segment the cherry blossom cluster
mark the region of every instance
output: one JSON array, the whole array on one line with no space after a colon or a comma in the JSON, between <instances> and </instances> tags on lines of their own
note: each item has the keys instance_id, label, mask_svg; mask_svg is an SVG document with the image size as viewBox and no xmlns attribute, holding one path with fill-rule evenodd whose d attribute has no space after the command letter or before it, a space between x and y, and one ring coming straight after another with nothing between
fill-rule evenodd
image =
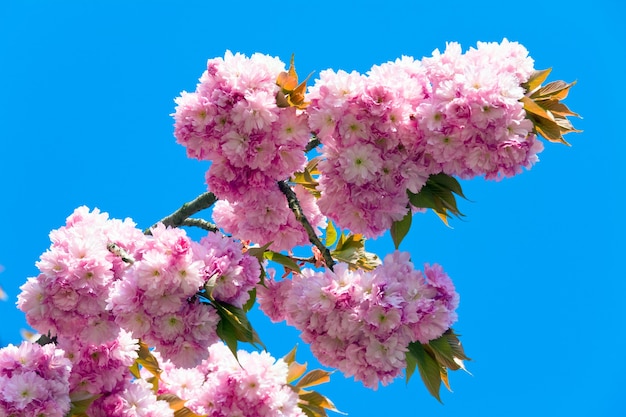
<instances>
[{"instance_id":1,"label":"cherry blossom cluster","mask_svg":"<svg viewBox=\"0 0 626 417\"><path fill-rule=\"evenodd\" d=\"M137 351L137 339L133 339L129 332L122 330L116 338L104 343L96 344L82 341L74 338L62 337L58 338L57 343L58 348L65 352L65 356L71 361L72 368L69 380L70 392L88 395L96 395L120 391L132 377L128 370L138 356Z\"/></svg>"},{"instance_id":2,"label":"cherry blossom cluster","mask_svg":"<svg viewBox=\"0 0 626 417\"><path fill-rule=\"evenodd\" d=\"M235 236L241 237L253 242L272 242L270 249L277 251L288 250L308 242L309 238L306 232L288 206L286 198L275 183L268 185L267 189L251 192L234 203L221 200L216 202L213 212L213 218L218 225ZM322 215L314 197L300 185L295 185L294 190L304 214L313 227L320 230L326 227L326 217Z\"/></svg>"},{"instance_id":3,"label":"cherry blossom cluster","mask_svg":"<svg viewBox=\"0 0 626 417\"><path fill-rule=\"evenodd\" d=\"M260 275L260 266L255 258L242 252L241 244L230 238L215 235L206 237L199 242L193 242L182 229L168 228L160 224L151 230L151 236L146 236L129 220L108 219L108 214L80 206L68 219L65 226L51 232L52 245L37 264L41 273L22 286L22 292L18 297L18 307L25 312L29 324L39 332L71 341L98 346L116 340L122 328L129 331L134 338L140 338L150 345L158 347L162 354L180 366L196 366L204 357L208 346L219 339L216 332L219 316L214 308L200 301L196 295L209 284L213 299L240 307L246 302Z\"/></svg>"},{"instance_id":4,"label":"cherry blossom cluster","mask_svg":"<svg viewBox=\"0 0 626 417\"><path fill-rule=\"evenodd\" d=\"M249 300L251 290L255 288L261 274L261 267L257 259L242 252L241 244L231 238L215 233L211 233L201 239L199 245L193 245L196 256L204 262L204 275L208 277L207 284L213 298L240 308Z\"/></svg>"},{"instance_id":5,"label":"cherry blossom cluster","mask_svg":"<svg viewBox=\"0 0 626 417\"><path fill-rule=\"evenodd\" d=\"M67 218L66 225L50 233L51 245L36 264L40 272L38 276L29 278L21 288L22 292L18 296L18 308L25 313L28 323L41 334L61 335L97 344L115 339L119 331L119 327L115 322L115 318L105 306L109 291L114 281L122 278L127 266L124 260L107 249L108 244L115 241L132 257L137 258L146 238L129 218L123 221L108 218L108 214L100 213L97 208L91 213L88 208L83 206L78 208Z\"/></svg>"},{"instance_id":6,"label":"cherry blossom cluster","mask_svg":"<svg viewBox=\"0 0 626 417\"><path fill-rule=\"evenodd\" d=\"M370 237L379 236L406 214L409 201L406 190L417 193L430 175L442 172L464 178L479 176L494 179L515 175L535 162L543 146L532 133L533 125L527 118L520 100L525 92L521 86L533 72L533 60L527 56L527 50L518 43L505 41L501 43L483 43L463 54L458 43L449 43L444 53L435 52L432 57L417 61L409 57L372 67L367 75L328 70L323 71L306 98L312 102L307 109L311 129L321 141L324 160L319 164L321 197L318 202L322 212L341 226Z\"/></svg>"},{"instance_id":7,"label":"cherry blossom cluster","mask_svg":"<svg viewBox=\"0 0 626 417\"><path fill-rule=\"evenodd\" d=\"M129 417L173 417L174 413L167 402L158 400L150 385L141 380L134 380L128 369L138 356L137 349L137 340L132 338L129 332L121 330L117 338L106 343L98 344L84 343L79 340L59 337L58 344L72 364L72 369L69 379L69 389L77 398L97 398L88 406L87 413L90 417L108 417L112 416Z\"/></svg>"},{"instance_id":8,"label":"cherry blossom cluster","mask_svg":"<svg viewBox=\"0 0 626 417\"><path fill-rule=\"evenodd\" d=\"M413 108L427 95L428 82L419 62L407 57L395 62L372 68L370 77L353 72L324 70L307 96L311 103L307 110L310 114L310 126L323 145L321 150L323 159L318 166L320 172L319 189L321 196L318 203L322 212L343 228L372 237L379 236L391 227L392 223L403 218L407 214L408 201L407 190L417 193L425 183L429 174L437 172L437 167L432 165L416 145L411 117Z\"/></svg>"},{"instance_id":9,"label":"cherry blossom cluster","mask_svg":"<svg viewBox=\"0 0 626 417\"><path fill-rule=\"evenodd\" d=\"M158 394L173 394L188 401L184 405L196 414L211 417L227 417L231 416L252 417L305 417L298 405L298 395L287 383L288 365L282 360L276 360L268 352L254 352L238 351L236 359L230 350L222 343L216 343L208 348L208 358L195 368L186 369L177 367L168 361L159 360L162 371L160 375L159 390ZM157 351L155 357L161 358Z\"/></svg>"},{"instance_id":10,"label":"cherry blossom cluster","mask_svg":"<svg viewBox=\"0 0 626 417\"><path fill-rule=\"evenodd\" d=\"M483 176L488 179L499 179L516 175L538 161L537 154L543 150L543 145L532 132L533 124L526 116L521 100L525 93L521 84L527 81L534 70L534 62L524 47L516 42L510 42L505 39L502 43L478 43L476 48L471 48L463 54L459 43L449 43L443 54L436 51L433 57L421 60L432 88L428 98L418 106L414 116L417 122L417 137L424 141L425 151L440 165L443 172L465 178Z\"/></svg>"},{"instance_id":11,"label":"cherry blossom cluster","mask_svg":"<svg viewBox=\"0 0 626 417\"><path fill-rule=\"evenodd\" d=\"M210 59L194 93L183 92L176 100L175 133L178 142L186 147L188 156L212 162L206 177L210 190L223 202L215 207L217 224L237 238L256 241L264 244L274 240L272 248L276 250L290 249L295 245L306 244L308 240L290 210L276 183L289 177L295 172L303 168L306 161L304 150L310 139L307 114L293 107L277 107L276 96L280 89L276 82L278 75L285 70L284 64L277 58L257 53L248 58L242 54L227 52L223 58ZM280 245L283 239L273 240L277 231L290 246ZM258 222L255 212L263 212L266 222Z\"/></svg>"},{"instance_id":12,"label":"cherry blossom cluster","mask_svg":"<svg viewBox=\"0 0 626 417\"><path fill-rule=\"evenodd\" d=\"M347 376L352 376L366 386L376 388L379 382L385 385L400 375L406 366L405 354L411 341L425 343L441 336L457 319L456 310L459 298L450 279L438 265L425 265L424 272L415 270L407 253L397 251L386 256L382 265L370 272L360 270L350 271L345 264L336 265L334 270L317 271L305 269L290 280L277 281L271 278L265 280L266 286L258 286L258 297L261 309L275 322L284 320L301 331L301 338L309 344L313 353L322 364L341 370Z\"/></svg>"},{"instance_id":13,"label":"cherry blossom cluster","mask_svg":"<svg viewBox=\"0 0 626 417\"><path fill-rule=\"evenodd\" d=\"M193 298L206 281L203 269L205 265L203 261L194 256L192 242L182 229L173 229L159 225L151 230L152 238L148 240L142 252L142 259L134 263L127 271L123 279L115 282L112 287L107 307L115 317L118 324L151 346L157 347L167 357L184 366L193 366L201 361L207 347L218 340L216 329L219 319L218 312Z\"/></svg>"},{"instance_id":14,"label":"cherry blossom cluster","mask_svg":"<svg viewBox=\"0 0 626 417\"><path fill-rule=\"evenodd\" d=\"M0 416L34 416L63 417L70 411L69 380L71 365L70 361L64 357L64 352L51 344L43 346L24 341L19 346L9 345L0 350Z\"/></svg>"},{"instance_id":15,"label":"cherry blossom cluster","mask_svg":"<svg viewBox=\"0 0 626 417\"><path fill-rule=\"evenodd\" d=\"M93 402L88 409L88 416L95 417L172 417L175 415L168 402L163 400L159 400L152 390L152 385L141 379L137 379L132 381L127 381L116 391L111 393L107 393Z\"/></svg>"}]
</instances>

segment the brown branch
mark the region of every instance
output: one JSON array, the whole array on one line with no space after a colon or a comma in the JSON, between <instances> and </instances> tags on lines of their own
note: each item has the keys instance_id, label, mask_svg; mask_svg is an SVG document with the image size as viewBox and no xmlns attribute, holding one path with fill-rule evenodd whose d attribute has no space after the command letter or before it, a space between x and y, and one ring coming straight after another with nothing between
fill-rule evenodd
<instances>
[{"instance_id":1,"label":"brown branch","mask_svg":"<svg viewBox=\"0 0 626 417\"><path fill-rule=\"evenodd\" d=\"M332 271L335 263L328 248L321 242L315 231L304 214L295 193L285 181L279 181L278 184L281 191L286 197L290 208L294 214L296 218L302 225L307 233L310 242L319 249L328 268Z\"/></svg>"},{"instance_id":2,"label":"brown branch","mask_svg":"<svg viewBox=\"0 0 626 417\"><path fill-rule=\"evenodd\" d=\"M143 232L148 235L149 235L152 228L156 226L159 222L164 224L165 226L176 227L182 226L189 217L202 210L209 208L217 201L217 197L212 192L205 192L190 202L185 203L177 210L171 214L165 217Z\"/></svg>"}]
</instances>

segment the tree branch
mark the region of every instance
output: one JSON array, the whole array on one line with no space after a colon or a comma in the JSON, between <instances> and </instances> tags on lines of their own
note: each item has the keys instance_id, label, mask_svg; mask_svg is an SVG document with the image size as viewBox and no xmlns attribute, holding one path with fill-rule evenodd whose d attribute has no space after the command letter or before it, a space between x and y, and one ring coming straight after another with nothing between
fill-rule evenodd
<instances>
[{"instance_id":1,"label":"tree branch","mask_svg":"<svg viewBox=\"0 0 626 417\"><path fill-rule=\"evenodd\" d=\"M327 267L332 270L335 263L330 253L330 251L320 240L315 231L304 214L295 193L285 181L279 181L278 184L281 191L286 197L290 208L298 221L302 224L308 236L311 243L318 248L322 255Z\"/></svg>"},{"instance_id":2,"label":"tree branch","mask_svg":"<svg viewBox=\"0 0 626 417\"><path fill-rule=\"evenodd\" d=\"M219 231L219 229L216 225L205 220L200 218L187 218L182 222L181 226L196 227L215 233Z\"/></svg>"},{"instance_id":3,"label":"tree branch","mask_svg":"<svg viewBox=\"0 0 626 417\"><path fill-rule=\"evenodd\" d=\"M151 234L150 230L158 224L159 222L164 224L165 226L176 227L183 225L186 220L192 220L192 223L198 221L196 220L189 219L189 217L202 210L209 208L217 201L217 197L212 192L205 192L190 202L185 203L177 210L173 213L165 217L144 231L144 234ZM193 225L198 226L198 223Z\"/></svg>"},{"instance_id":4,"label":"tree branch","mask_svg":"<svg viewBox=\"0 0 626 417\"><path fill-rule=\"evenodd\" d=\"M311 140L310 140L305 148L305 153L307 153L314 149L315 148L321 143L320 141L315 134L312 134L313 136Z\"/></svg>"}]
</instances>

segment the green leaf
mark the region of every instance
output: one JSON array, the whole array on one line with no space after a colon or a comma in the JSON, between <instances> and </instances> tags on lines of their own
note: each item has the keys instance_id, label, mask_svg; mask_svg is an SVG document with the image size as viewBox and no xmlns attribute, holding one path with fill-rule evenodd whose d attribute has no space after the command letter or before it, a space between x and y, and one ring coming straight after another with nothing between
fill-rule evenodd
<instances>
[{"instance_id":1,"label":"green leaf","mask_svg":"<svg viewBox=\"0 0 626 417\"><path fill-rule=\"evenodd\" d=\"M396 250L398 249L402 241L409 231L411 226L413 214L409 206L406 214L403 219L393 222L390 231L393 242Z\"/></svg>"},{"instance_id":2,"label":"green leaf","mask_svg":"<svg viewBox=\"0 0 626 417\"><path fill-rule=\"evenodd\" d=\"M442 337L446 339L453 352L454 357L454 361L459 364L460 368L467 372L462 362L464 360L471 360L465 353L462 345L459 338L459 335L455 334L452 328L451 328L446 331Z\"/></svg>"},{"instance_id":3,"label":"green leaf","mask_svg":"<svg viewBox=\"0 0 626 417\"><path fill-rule=\"evenodd\" d=\"M265 251L264 256L266 259L277 263L282 265L286 268L290 270L294 271L298 273L301 273L300 267L298 265L293 259L287 256L280 253L267 250L269 251Z\"/></svg>"},{"instance_id":4,"label":"green leaf","mask_svg":"<svg viewBox=\"0 0 626 417\"><path fill-rule=\"evenodd\" d=\"M410 203L417 208L429 208L434 210L438 208L435 203L435 197L431 189L429 188L427 182L417 194L408 191Z\"/></svg>"},{"instance_id":5,"label":"green leaf","mask_svg":"<svg viewBox=\"0 0 626 417\"><path fill-rule=\"evenodd\" d=\"M408 384L409 381L412 376L413 375L417 365L417 361L414 355L409 351L407 351L405 355L406 359L406 364L407 364L405 372L406 374L406 383Z\"/></svg>"},{"instance_id":6,"label":"green leaf","mask_svg":"<svg viewBox=\"0 0 626 417\"><path fill-rule=\"evenodd\" d=\"M467 199L463 193L462 188L459 182L453 177L444 173L438 173L440 174L430 175L429 180L433 183L438 185L442 188L450 191L456 194L465 199Z\"/></svg>"},{"instance_id":7,"label":"green leaf","mask_svg":"<svg viewBox=\"0 0 626 417\"><path fill-rule=\"evenodd\" d=\"M217 328L217 334L226 344L234 355L237 358L237 345L238 341L246 342L251 344L256 347L257 344L264 348L264 346L248 319L243 309L221 302L214 300L210 301L215 308L220 318Z\"/></svg>"},{"instance_id":8,"label":"green leaf","mask_svg":"<svg viewBox=\"0 0 626 417\"><path fill-rule=\"evenodd\" d=\"M462 362L464 360L471 360L465 354L457 335L450 328L440 337L430 341L427 345L439 363L454 371L460 369L464 369Z\"/></svg>"},{"instance_id":9,"label":"green leaf","mask_svg":"<svg viewBox=\"0 0 626 417\"><path fill-rule=\"evenodd\" d=\"M269 246L274 242L270 242L260 247L252 247L248 249L247 253L252 256L256 257L260 264L262 265L262 264L264 260L264 253L268 250Z\"/></svg>"},{"instance_id":10,"label":"green leaf","mask_svg":"<svg viewBox=\"0 0 626 417\"><path fill-rule=\"evenodd\" d=\"M420 191L416 194L407 191L410 203L415 207L420 208L429 208L435 211L447 226L447 218L451 217L450 214L460 217L464 215L458 210L454 193L466 199L463 193L460 184L455 178L443 173L431 175Z\"/></svg>"},{"instance_id":11,"label":"green leaf","mask_svg":"<svg viewBox=\"0 0 626 417\"><path fill-rule=\"evenodd\" d=\"M431 395L441 402L439 392L441 384L441 367L432 355L430 355L419 342L413 342L409 344L409 353L414 356L421 377L427 389Z\"/></svg>"},{"instance_id":12,"label":"green leaf","mask_svg":"<svg viewBox=\"0 0 626 417\"><path fill-rule=\"evenodd\" d=\"M221 319L218 324L216 330L218 337L225 343L236 358L237 358L238 343L238 339L233 325L226 320Z\"/></svg>"},{"instance_id":13,"label":"green leaf","mask_svg":"<svg viewBox=\"0 0 626 417\"><path fill-rule=\"evenodd\" d=\"M559 100L562 100L566 98L569 92L570 88L576 84L576 81L569 83L563 82L565 81L554 81L539 89L529 96L532 98L547 98Z\"/></svg>"},{"instance_id":14,"label":"green leaf","mask_svg":"<svg viewBox=\"0 0 626 417\"><path fill-rule=\"evenodd\" d=\"M316 168L317 161L315 161L315 165L308 165L303 171L294 173L294 174L290 179L290 181L296 184L299 184L309 191L311 194L319 199L320 193L317 189L319 184L317 180L312 176L317 173Z\"/></svg>"},{"instance_id":15,"label":"green leaf","mask_svg":"<svg viewBox=\"0 0 626 417\"><path fill-rule=\"evenodd\" d=\"M377 255L365 251L364 245L365 239L361 234L351 234L347 236L341 235L335 249L330 253L334 258L340 261L348 264L351 268L356 269L372 270L378 266L381 262Z\"/></svg>"},{"instance_id":16,"label":"green leaf","mask_svg":"<svg viewBox=\"0 0 626 417\"><path fill-rule=\"evenodd\" d=\"M130 365L129 370L133 376L133 377L137 378L141 378L139 365L137 361L135 360L131 366Z\"/></svg>"},{"instance_id":17,"label":"green leaf","mask_svg":"<svg viewBox=\"0 0 626 417\"><path fill-rule=\"evenodd\" d=\"M70 395L71 407L68 415L73 416L87 416L86 412L87 410L93 402L102 396L102 394L93 395L89 393L85 392L72 392Z\"/></svg>"},{"instance_id":18,"label":"green leaf","mask_svg":"<svg viewBox=\"0 0 626 417\"><path fill-rule=\"evenodd\" d=\"M338 236L338 232L333 223L331 220L328 220L328 223L325 234L326 238L325 239L325 246L327 247L331 247L337 240Z\"/></svg>"},{"instance_id":19,"label":"green leaf","mask_svg":"<svg viewBox=\"0 0 626 417\"><path fill-rule=\"evenodd\" d=\"M248 292L249 294L249 298L247 302L243 305L243 309L246 313L252 309L256 301L256 287L254 287Z\"/></svg>"}]
</instances>

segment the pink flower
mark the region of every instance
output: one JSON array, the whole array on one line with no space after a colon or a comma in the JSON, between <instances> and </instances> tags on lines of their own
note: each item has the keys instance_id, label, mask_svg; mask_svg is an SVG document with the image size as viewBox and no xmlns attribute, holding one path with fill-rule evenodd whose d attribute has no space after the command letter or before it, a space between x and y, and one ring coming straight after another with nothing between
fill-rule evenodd
<instances>
[{"instance_id":1,"label":"pink flower","mask_svg":"<svg viewBox=\"0 0 626 417\"><path fill-rule=\"evenodd\" d=\"M138 379L133 381L128 381L116 388L114 391L105 393L94 401L88 408L87 413L90 417L109 417L113 416L128 417L174 417L174 412L166 401L158 399L156 395L152 392L151 385L142 379Z\"/></svg>"},{"instance_id":2,"label":"pink flower","mask_svg":"<svg viewBox=\"0 0 626 417\"><path fill-rule=\"evenodd\" d=\"M219 199L226 199L233 203L259 185L259 180L272 183L288 178L296 171L303 168L306 161L304 149L310 138L310 133L307 127L307 114L294 108L278 108L275 97L279 89L275 79L286 68L279 59L256 53L249 57L227 51L224 57L209 60L194 94L183 92L176 101L175 124L175 135L178 142L187 147L188 156L212 161L207 177L207 184Z\"/></svg>"},{"instance_id":3,"label":"pink flower","mask_svg":"<svg viewBox=\"0 0 626 417\"><path fill-rule=\"evenodd\" d=\"M270 319L274 323L286 320L286 314L285 310L286 300L290 293L291 281L287 280L276 281L274 278L275 270L271 269L266 271L268 275L264 281L264 285L257 285L257 299L260 308Z\"/></svg>"},{"instance_id":4,"label":"pink flower","mask_svg":"<svg viewBox=\"0 0 626 417\"><path fill-rule=\"evenodd\" d=\"M438 265L426 265L424 274L414 269L408 253L396 251L385 257L383 263L371 272L349 270L345 264L336 265L334 271L315 271L305 268L301 274L294 275L291 281L285 280L276 283L271 277L266 282L266 288L259 288L259 298L261 310L269 314L273 320L285 319L287 323L300 330L302 339L311 345L311 350L322 364L339 369L347 376L352 376L366 386L376 388L379 383L386 385L399 376L406 365L405 356L409 343L416 341L425 343L442 335L456 319L455 309L458 305L458 296L449 278Z\"/></svg>"},{"instance_id":5,"label":"pink flower","mask_svg":"<svg viewBox=\"0 0 626 417\"><path fill-rule=\"evenodd\" d=\"M51 344L42 346L28 342L23 342L18 346L10 345L0 350L0 415L38 416L43 415L54 417L63 417L70 410L69 383L71 364L64 356L64 352Z\"/></svg>"},{"instance_id":6,"label":"pink flower","mask_svg":"<svg viewBox=\"0 0 626 417\"><path fill-rule=\"evenodd\" d=\"M285 196L279 189L275 182L271 187L264 189L256 189L242 197L234 203L222 199L215 204L213 211L213 218L217 225L237 239L246 240L262 245L272 242L270 248L275 251L290 250L297 246L306 244L309 240L308 235L289 207ZM294 187L296 195L310 223L321 235L321 229L325 227L326 221L316 204L314 197L299 185Z\"/></svg>"},{"instance_id":7,"label":"pink flower","mask_svg":"<svg viewBox=\"0 0 626 417\"><path fill-rule=\"evenodd\" d=\"M212 296L217 300L222 301L240 308L248 301L250 291L256 286L261 274L261 268L256 258L242 252L243 248L241 244L233 239L219 234L213 233L201 239L200 244L194 248L198 258L202 260L205 265L203 273L211 288Z\"/></svg>"},{"instance_id":8,"label":"pink flower","mask_svg":"<svg viewBox=\"0 0 626 417\"><path fill-rule=\"evenodd\" d=\"M87 207L79 207L67 218L66 225L49 233L52 243L48 251L41 256L41 260L37 263L40 273L37 277L31 278L22 287L22 292L18 297L18 308L23 310L30 325L42 334L50 333L54 336L62 336L75 337L100 343L116 338L119 328L115 323L112 315L106 309L106 301L111 284L122 277L128 265L123 259L108 249L111 243L122 246L129 257L140 257L139 250L144 245L145 237L129 219L122 221L108 218L107 214L96 209L90 212Z\"/></svg>"},{"instance_id":9,"label":"pink flower","mask_svg":"<svg viewBox=\"0 0 626 417\"><path fill-rule=\"evenodd\" d=\"M72 364L72 371L69 379L71 391L95 395L105 392L111 391L132 377L127 371L137 357L138 341L125 331L120 331L118 338L103 344L96 344L74 339L58 338L58 346L65 351Z\"/></svg>"},{"instance_id":10,"label":"pink flower","mask_svg":"<svg viewBox=\"0 0 626 417\"><path fill-rule=\"evenodd\" d=\"M215 417L224 417L236 415L247 417L305 417L298 405L298 395L287 383L288 366L284 361L275 359L266 352L254 352L238 351L236 360L231 351L222 343L215 343L208 348L208 357L198 367L185 370L171 366L167 361L161 363L163 369L159 386L159 394L173 393L186 400L186 406L195 413Z\"/></svg>"}]
</instances>

